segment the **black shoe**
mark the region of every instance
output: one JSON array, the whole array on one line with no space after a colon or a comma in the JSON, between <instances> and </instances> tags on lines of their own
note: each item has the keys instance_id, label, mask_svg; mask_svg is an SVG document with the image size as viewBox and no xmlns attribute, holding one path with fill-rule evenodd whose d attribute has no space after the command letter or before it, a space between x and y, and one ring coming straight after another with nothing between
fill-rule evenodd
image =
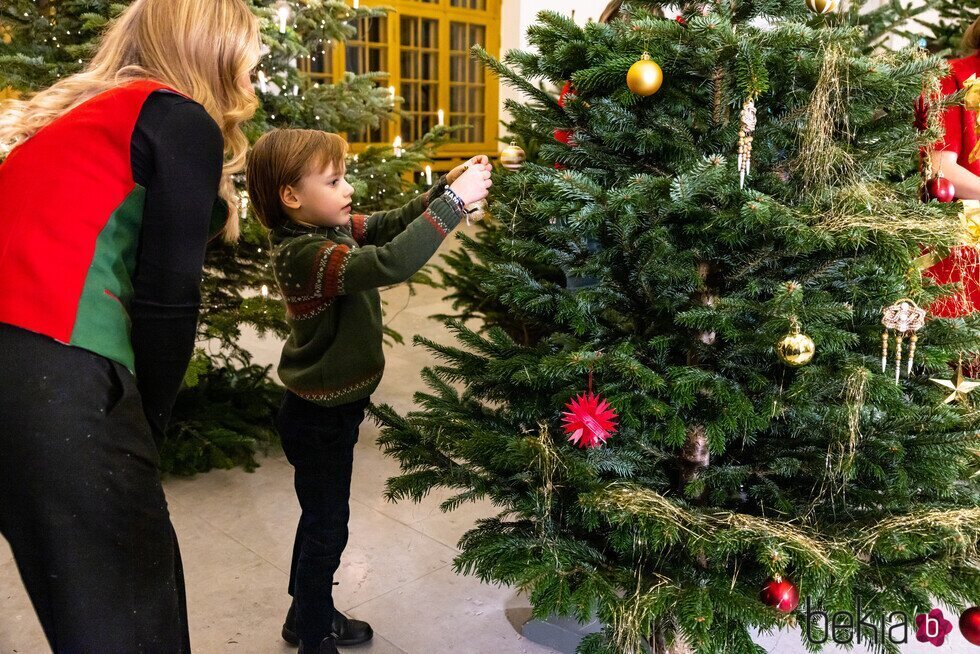
<instances>
[{"instance_id":1,"label":"black shoe","mask_svg":"<svg viewBox=\"0 0 980 654\"><path fill-rule=\"evenodd\" d=\"M306 650L302 642L299 643L299 654L340 654L336 646L335 640L331 637L327 637L322 641L318 647L313 650Z\"/></svg>"},{"instance_id":2,"label":"black shoe","mask_svg":"<svg viewBox=\"0 0 980 654\"><path fill-rule=\"evenodd\" d=\"M333 622L333 632L338 646L352 646L362 644L370 640L373 636L373 631L370 625L364 621L348 618L338 611L335 610Z\"/></svg>"},{"instance_id":3,"label":"black shoe","mask_svg":"<svg viewBox=\"0 0 980 654\"><path fill-rule=\"evenodd\" d=\"M341 646L351 646L365 643L373 637L373 630L367 622L348 618L335 609L333 624L333 632L336 637L336 645ZM282 637L288 644L297 645L299 641L295 625L295 606L291 605L286 617L282 630Z\"/></svg>"}]
</instances>

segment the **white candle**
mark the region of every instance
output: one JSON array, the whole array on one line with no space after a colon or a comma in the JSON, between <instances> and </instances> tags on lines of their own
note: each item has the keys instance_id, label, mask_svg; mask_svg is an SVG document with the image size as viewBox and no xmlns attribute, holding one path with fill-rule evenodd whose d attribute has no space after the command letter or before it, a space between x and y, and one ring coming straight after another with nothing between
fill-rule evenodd
<instances>
[{"instance_id":1,"label":"white candle","mask_svg":"<svg viewBox=\"0 0 980 654\"><path fill-rule=\"evenodd\" d=\"M402 139L400 135L396 136L393 145L394 153L396 157L401 157L402 152L401 151Z\"/></svg>"},{"instance_id":2,"label":"white candle","mask_svg":"<svg viewBox=\"0 0 980 654\"><path fill-rule=\"evenodd\" d=\"M395 100L396 95L396 91L394 86L389 86L389 92L391 101L394 102Z\"/></svg>"},{"instance_id":3,"label":"white candle","mask_svg":"<svg viewBox=\"0 0 980 654\"><path fill-rule=\"evenodd\" d=\"M264 72L260 70L258 73L258 79L261 91L265 94L267 91L267 80L266 76Z\"/></svg>"},{"instance_id":4,"label":"white candle","mask_svg":"<svg viewBox=\"0 0 980 654\"><path fill-rule=\"evenodd\" d=\"M433 185L432 184L432 170L430 165L425 165L426 184L429 186Z\"/></svg>"},{"instance_id":5,"label":"white candle","mask_svg":"<svg viewBox=\"0 0 980 654\"><path fill-rule=\"evenodd\" d=\"M357 9L359 6L359 0L353 0L353 1L352 5L354 9Z\"/></svg>"},{"instance_id":6,"label":"white candle","mask_svg":"<svg viewBox=\"0 0 980 654\"><path fill-rule=\"evenodd\" d=\"M282 5L278 8L279 28L280 33L286 33L287 21L289 17L289 10L288 6Z\"/></svg>"},{"instance_id":7,"label":"white candle","mask_svg":"<svg viewBox=\"0 0 980 654\"><path fill-rule=\"evenodd\" d=\"M267 298L268 296L269 290L267 285L262 285L261 290L261 294L263 298Z\"/></svg>"},{"instance_id":8,"label":"white candle","mask_svg":"<svg viewBox=\"0 0 980 654\"><path fill-rule=\"evenodd\" d=\"M439 109L437 113L438 117L438 125L443 127L444 123L444 111L443 109Z\"/></svg>"}]
</instances>

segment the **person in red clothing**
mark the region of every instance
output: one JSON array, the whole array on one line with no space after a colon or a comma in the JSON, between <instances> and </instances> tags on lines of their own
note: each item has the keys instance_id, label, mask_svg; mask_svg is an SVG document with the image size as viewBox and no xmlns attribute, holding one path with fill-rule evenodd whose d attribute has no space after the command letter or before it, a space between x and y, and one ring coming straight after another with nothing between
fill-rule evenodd
<instances>
[{"instance_id":1,"label":"person in red clothing","mask_svg":"<svg viewBox=\"0 0 980 654\"><path fill-rule=\"evenodd\" d=\"M190 648L180 557L161 483L157 448L194 346L204 254L215 217L227 240L236 238L238 229L231 175L243 169L248 144L241 127L258 105L249 77L262 52L259 27L245 0L135 0L109 27L88 67L27 99L0 102L0 371L0 533L9 543L23 581L52 651L76 654L186 653Z\"/></svg>"},{"instance_id":2,"label":"person in red clothing","mask_svg":"<svg viewBox=\"0 0 980 654\"><path fill-rule=\"evenodd\" d=\"M971 162L969 157L978 143L975 112L959 105L948 107L942 115L944 138L937 143L932 154L932 167L952 182L958 199L980 200L980 158ZM950 318L963 316L980 309L980 254L974 246L956 246L947 258L928 269L927 274L937 284L962 283L962 291L942 298L931 305L930 313L938 317ZM964 82L972 76L980 76L980 18L966 32L963 44L965 49L973 52L968 56L950 61L950 73L941 82L942 95L950 95L964 88Z\"/></svg>"},{"instance_id":3,"label":"person in red clothing","mask_svg":"<svg viewBox=\"0 0 980 654\"><path fill-rule=\"evenodd\" d=\"M980 158L970 163L970 155L977 143L976 113L961 106L952 106L945 111L942 118L945 131L944 139L937 143L932 159L934 169L941 169L944 176L953 183L958 198L980 200ZM963 47L973 52L969 56L950 61L950 74L941 81L942 95L950 95L963 89L965 81L972 76L980 77L980 18L969 29L964 38Z\"/></svg>"}]
</instances>

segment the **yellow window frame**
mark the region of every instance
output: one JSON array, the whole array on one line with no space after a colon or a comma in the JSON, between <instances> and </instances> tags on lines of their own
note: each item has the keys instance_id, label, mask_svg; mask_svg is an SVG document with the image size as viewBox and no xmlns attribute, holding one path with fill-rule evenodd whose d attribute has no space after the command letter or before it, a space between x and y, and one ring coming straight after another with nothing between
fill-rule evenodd
<instances>
[{"instance_id":1,"label":"yellow window frame","mask_svg":"<svg viewBox=\"0 0 980 654\"><path fill-rule=\"evenodd\" d=\"M438 20L439 51L438 56L438 106L445 111L445 124L449 125L450 89L450 28L453 21L485 26L487 43L481 44L492 56L499 57L501 0L486 0L488 7L484 10L453 7L450 0L439 0L435 2L422 2L418 0L361 0L361 6L387 6L395 9L386 22L387 34L387 86L395 86L395 93L399 95L400 84L401 24L399 14ZM438 158L452 160L433 167L437 170L448 168L449 164L480 153L495 154L498 148L497 138L499 114L499 81L489 70L485 77L484 111L485 115L484 140L478 143L451 143L439 148ZM346 52L343 44L333 43L332 80L342 79L346 69ZM401 117L389 121L389 131L394 137L400 134ZM363 152L369 145L364 143L351 143L351 152Z\"/></svg>"}]
</instances>

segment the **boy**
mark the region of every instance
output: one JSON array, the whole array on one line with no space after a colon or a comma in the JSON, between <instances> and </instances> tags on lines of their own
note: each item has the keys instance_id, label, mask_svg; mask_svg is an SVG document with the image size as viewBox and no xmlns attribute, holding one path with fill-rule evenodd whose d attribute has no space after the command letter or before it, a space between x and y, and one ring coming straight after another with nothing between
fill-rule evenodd
<instances>
[{"instance_id":1,"label":"boy","mask_svg":"<svg viewBox=\"0 0 980 654\"><path fill-rule=\"evenodd\" d=\"M317 130L275 130L261 137L250 155L247 173L249 197L260 221L271 231L273 269L286 305L290 331L277 372L287 388L276 422L284 452L295 470L295 487L302 511L296 535L288 590L293 599L282 631L284 640L299 645L301 654L337 654L336 646L364 643L374 635L368 623L349 619L335 610L332 598L333 579L348 538L349 501L353 451L370 396L381 380L384 365L380 287L405 281L426 263L465 213L465 205L484 199L491 184L489 159L481 155L454 169L432 189L399 209L367 215L351 214L352 187L345 181L347 144L340 136Z\"/></svg>"}]
</instances>

